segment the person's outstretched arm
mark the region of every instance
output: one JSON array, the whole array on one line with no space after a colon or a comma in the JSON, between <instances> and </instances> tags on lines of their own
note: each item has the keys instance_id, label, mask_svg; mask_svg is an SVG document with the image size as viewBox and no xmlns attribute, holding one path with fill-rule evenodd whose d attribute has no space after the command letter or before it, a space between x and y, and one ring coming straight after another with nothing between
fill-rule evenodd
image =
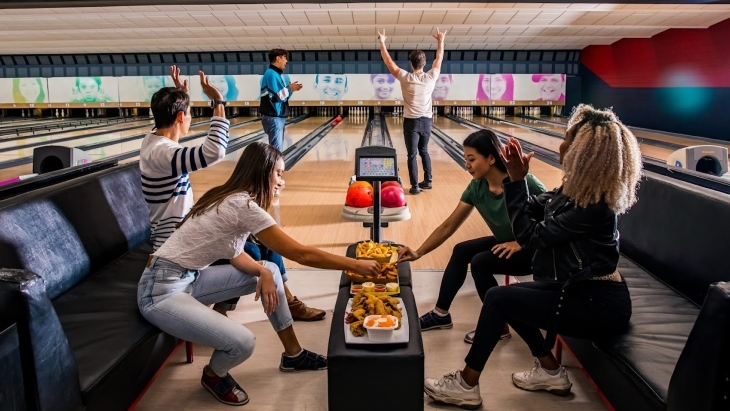
<instances>
[{"instance_id":1,"label":"person's outstretched arm","mask_svg":"<svg viewBox=\"0 0 730 411\"><path fill-rule=\"evenodd\" d=\"M436 57L432 65L432 70L435 69L440 72L444 54L444 48L445 38L447 31L442 32L441 33L437 27L437 34L432 36L437 40L438 44L437 48Z\"/></svg>"},{"instance_id":2,"label":"person's outstretched arm","mask_svg":"<svg viewBox=\"0 0 730 411\"><path fill-rule=\"evenodd\" d=\"M306 266L325 269L335 269L350 270L366 276L376 276L380 271L380 264L375 261L369 260L358 260L342 256L338 256L321 250L317 248L303 245L294 240L281 230L277 225L273 225L255 234L256 238L268 248L284 257Z\"/></svg>"},{"instance_id":3,"label":"person's outstretched arm","mask_svg":"<svg viewBox=\"0 0 730 411\"><path fill-rule=\"evenodd\" d=\"M452 213L440 226L436 228L420 247L414 251L407 247L403 247L398 250L399 262L408 261L414 261L425 255L438 247L455 233L456 230L462 225L473 209L473 205L460 201L455 209Z\"/></svg>"},{"instance_id":4,"label":"person's outstretched arm","mask_svg":"<svg viewBox=\"0 0 730 411\"><path fill-rule=\"evenodd\" d=\"M385 42L386 37L385 34L385 29L382 33L378 32L378 40L380 44L380 48L381 56L385 64L389 71L393 76L397 78L398 74L401 69L393 60L389 54L386 47Z\"/></svg>"}]
</instances>

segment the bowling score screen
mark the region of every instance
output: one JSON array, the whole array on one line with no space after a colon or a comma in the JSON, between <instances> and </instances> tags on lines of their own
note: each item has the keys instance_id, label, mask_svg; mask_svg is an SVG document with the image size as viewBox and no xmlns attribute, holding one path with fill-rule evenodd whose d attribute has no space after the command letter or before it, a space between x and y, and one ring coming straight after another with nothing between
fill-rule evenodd
<instances>
[{"instance_id":1,"label":"bowling score screen","mask_svg":"<svg viewBox=\"0 0 730 411\"><path fill-rule=\"evenodd\" d=\"M391 157L360 157L359 172L361 177L381 178L386 177L396 177L395 158Z\"/></svg>"}]
</instances>

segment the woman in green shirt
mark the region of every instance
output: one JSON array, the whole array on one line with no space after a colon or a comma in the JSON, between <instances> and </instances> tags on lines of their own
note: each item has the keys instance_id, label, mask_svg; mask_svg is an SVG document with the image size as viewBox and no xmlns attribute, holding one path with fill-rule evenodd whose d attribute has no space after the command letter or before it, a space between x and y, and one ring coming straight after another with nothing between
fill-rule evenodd
<instances>
[{"instance_id":1,"label":"woman in green shirt","mask_svg":"<svg viewBox=\"0 0 730 411\"><path fill-rule=\"evenodd\" d=\"M491 230L493 235L466 241L456 245L444 273L435 309L420 317L421 330L446 329L454 327L448 310L458 291L465 281L469 263L479 297L483 300L489 288L499 285L493 274L516 275L530 275L533 251L523 251L514 238L504 199L502 184L508 174L499 154L501 145L497 136L490 130L480 130L468 136L464 143L464 153L466 161L466 169L471 175L473 179L464 192L458 205L452 213L426 240L416 251L406 247L399 249L399 261L414 261L438 247L452 235L467 218L475 207ZM542 183L529 173L526 178L531 196L543 193L547 190ZM466 334L465 342L472 343L474 331ZM509 329L506 324L501 338L510 337Z\"/></svg>"}]
</instances>

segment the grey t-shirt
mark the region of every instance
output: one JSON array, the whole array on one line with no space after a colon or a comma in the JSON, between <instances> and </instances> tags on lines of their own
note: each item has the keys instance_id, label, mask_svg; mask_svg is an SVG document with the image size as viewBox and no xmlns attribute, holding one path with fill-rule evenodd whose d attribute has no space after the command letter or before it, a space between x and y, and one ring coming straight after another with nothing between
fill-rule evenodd
<instances>
[{"instance_id":1,"label":"grey t-shirt","mask_svg":"<svg viewBox=\"0 0 730 411\"><path fill-rule=\"evenodd\" d=\"M409 118L432 117L432 100L431 96L441 70L433 68L427 72L417 74L400 69L396 78L400 81L404 103L404 117Z\"/></svg>"},{"instance_id":2,"label":"grey t-shirt","mask_svg":"<svg viewBox=\"0 0 730 411\"><path fill-rule=\"evenodd\" d=\"M167 239L154 255L171 261L185 268L195 270L206 268L210 264L220 259L231 259L237 257L244 249L246 239L252 232L255 236L261 231L276 224L273 218L253 201L246 192L231 195L222 201L218 207L214 207L198 217L190 218Z\"/></svg>"}]
</instances>

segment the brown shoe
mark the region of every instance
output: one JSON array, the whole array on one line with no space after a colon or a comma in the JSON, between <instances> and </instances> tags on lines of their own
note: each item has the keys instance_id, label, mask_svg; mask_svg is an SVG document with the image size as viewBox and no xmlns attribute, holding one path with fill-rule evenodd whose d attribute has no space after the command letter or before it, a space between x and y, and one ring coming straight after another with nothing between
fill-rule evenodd
<instances>
[{"instance_id":1,"label":"brown shoe","mask_svg":"<svg viewBox=\"0 0 730 411\"><path fill-rule=\"evenodd\" d=\"M294 296L292 301L288 302L289 307L292 317L296 321L315 321L323 319L326 315L326 312L323 310L308 307L295 296Z\"/></svg>"}]
</instances>

